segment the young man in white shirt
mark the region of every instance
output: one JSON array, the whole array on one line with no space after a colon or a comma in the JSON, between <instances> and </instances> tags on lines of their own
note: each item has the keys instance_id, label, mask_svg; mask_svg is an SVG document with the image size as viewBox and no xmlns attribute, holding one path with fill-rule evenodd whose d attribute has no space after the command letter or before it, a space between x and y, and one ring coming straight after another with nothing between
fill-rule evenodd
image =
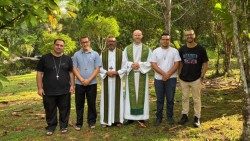
<instances>
[{"instance_id":1,"label":"young man in white shirt","mask_svg":"<svg viewBox=\"0 0 250 141\"><path fill-rule=\"evenodd\" d=\"M166 96L167 104L166 102L167 107L166 116L169 124L173 124L174 122L173 116L174 98L177 79L177 70L179 66L179 61L180 63L181 59L179 55L178 50L170 46L170 35L167 33L163 33L160 40L161 46L157 48L153 51L151 61L150 60L153 70L154 68L155 73L154 82L157 99L157 104L156 121L155 125L158 126L162 122L164 101L164 100Z\"/></svg>"}]
</instances>

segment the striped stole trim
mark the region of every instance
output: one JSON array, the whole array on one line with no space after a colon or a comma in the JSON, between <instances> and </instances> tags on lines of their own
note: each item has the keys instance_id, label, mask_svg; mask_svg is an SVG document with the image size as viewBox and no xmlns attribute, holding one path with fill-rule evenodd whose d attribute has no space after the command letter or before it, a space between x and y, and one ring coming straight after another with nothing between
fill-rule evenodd
<instances>
[{"instance_id":1,"label":"striped stole trim","mask_svg":"<svg viewBox=\"0 0 250 141\"><path fill-rule=\"evenodd\" d=\"M115 79L116 79L115 94L115 122L119 122L120 120L120 96L121 80L118 74ZM104 122L108 123L108 116L109 108L108 104L109 102L108 85L108 75L104 80ZM116 71L121 69L122 55L122 51L120 49L116 48ZM102 54L103 69L108 70L108 66L109 50L105 50Z\"/></svg>"}]
</instances>

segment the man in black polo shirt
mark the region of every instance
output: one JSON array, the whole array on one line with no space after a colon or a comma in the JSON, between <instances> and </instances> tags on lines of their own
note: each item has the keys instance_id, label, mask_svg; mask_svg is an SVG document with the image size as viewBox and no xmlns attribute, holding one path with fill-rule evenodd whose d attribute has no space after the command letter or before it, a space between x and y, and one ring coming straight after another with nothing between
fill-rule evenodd
<instances>
[{"instance_id":1,"label":"man in black polo shirt","mask_svg":"<svg viewBox=\"0 0 250 141\"><path fill-rule=\"evenodd\" d=\"M193 124L195 128L200 126L201 106L201 94L202 82L208 67L208 59L206 51L201 45L196 43L195 40L195 34L193 30L189 29L184 32L186 41L186 44L179 49L179 53L182 60L181 62L180 69L180 75L179 75L182 92L182 117L179 123L183 125L187 122L188 122L189 102L189 96L190 92L191 92L194 104L194 120Z\"/></svg>"},{"instance_id":2,"label":"man in black polo shirt","mask_svg":"<svg viewBox=\"0 0 250 141\"><path fill-rule=\"evenodd\" d=\"M54 42L54 46L52 52L48 54L42 56L40 60L37 65L37 76L36 76L38 91L38 95L43 96L43 101L46 117L47 124L46 131L47 129L46 135L52 135L58 123L57 118L57 107L59 111L59 122L61 133L66 133L69 119L70 109L70 95L74 90L74 79L72 71L73 67L72 61L70 57L63 54L64 46L64 40L60 39L55 39Z\"/></svg>"}]
</instances>

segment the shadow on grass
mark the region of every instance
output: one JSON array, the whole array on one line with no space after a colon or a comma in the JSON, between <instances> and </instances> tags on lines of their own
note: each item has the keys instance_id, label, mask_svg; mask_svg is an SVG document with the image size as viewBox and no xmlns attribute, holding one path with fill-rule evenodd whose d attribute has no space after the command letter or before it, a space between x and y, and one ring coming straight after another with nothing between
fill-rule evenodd
<instances>
[{"instance_id":1,"label":"shadow on grass","mask_svg":"<svg viewBox=\"0 0 250 141\"><path fill-rule=\"evenodd\" d=\"M207 89L202 95L202 120L204 121L211 120L225 116L228 116L237 114L241 115L242 114L243 102L245 96L242 88L228 88L230 89L219 90L211 89Z\"/></svg>"}]
</instances>

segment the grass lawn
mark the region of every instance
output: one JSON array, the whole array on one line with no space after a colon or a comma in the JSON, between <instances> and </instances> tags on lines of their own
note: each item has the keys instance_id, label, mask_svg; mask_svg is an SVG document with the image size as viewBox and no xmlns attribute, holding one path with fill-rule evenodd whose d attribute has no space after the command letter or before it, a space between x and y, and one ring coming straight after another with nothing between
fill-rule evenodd
<instances>
[{"instance_id":1,"label":"grass lawn","mask_svg":"<svg viewBox=\"0 0 250 141\"><path fill-rule=\"evenodd\" d=\"M206 80L206 89L203 90L202 99L202 124L200 128L193 128L192 124L193 118L193 105L191 99L190 110L190 121L187 125L183 126L176 124L169 126L165 119L159 127L154 126L156 106L156 99L152 79L150 82L150 117L147 128L141 128L136 124L119 127L101 128L99 120L99 113L98 116L96 128L91 130L87 127L86 118L84 120L84 128L80 131L75 131L72 126L75 122L75 116L74 95L72 95L72 101L69 131L67 134L61 134L58 130L51 136L46 136L44 127L46 126L44 111L42 103L42 98L38 96L36 92L35 74L34 72L30 74L7 77L11 82L5 82L3 90L0 93L0 140L2 141L17 140L15 141L25 140L29 141L32 140L39 141L74 140L122 140L126 141L131 140L154 140L158 141L169 140L189 140L208 140L240 140L243 127L242 108L244 96L244 92L237 79L233 78L224 78L224 77ZM174 112L176 122L180 119L181 107L181 95L180 88L178 85L177 87ZM97 107L99 112L100 89L98 89ZM85 114L87 113L85 107Z\"/></svg>"}]
</instances>

